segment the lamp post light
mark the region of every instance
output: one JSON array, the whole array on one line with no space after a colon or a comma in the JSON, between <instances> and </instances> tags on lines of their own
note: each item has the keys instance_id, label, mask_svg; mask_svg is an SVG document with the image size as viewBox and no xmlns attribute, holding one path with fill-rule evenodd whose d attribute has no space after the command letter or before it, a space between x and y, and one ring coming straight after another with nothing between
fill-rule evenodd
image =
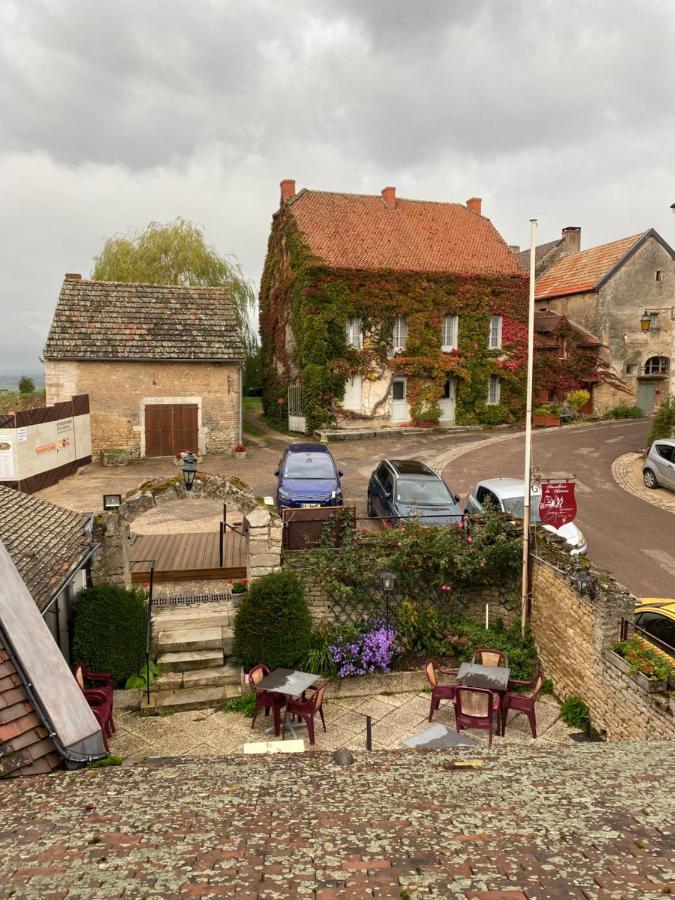
<instances>
[{"instance_id":1,"label":"lamp post light","mask_svg":"<svg viewBox=\"0 0 675 900\"><path fill-rule=\"evenodd\" d=\"M187 491L191 491L197 471L197 458L193 452L189 451L184 458L183 463L183 477L185 486Z\"/></svg>"},{"instance_id":2,"label":"lamp post light","mask_svg":"<svg viewBox=\"0 0 675 900\"><path fill-rule=\"evenodd\" d=\"M650 314L646 308L644 312L640 319L640 326L643 333L649 332L651 325L652 320Z\"/></svg>"},{"instance_id":3,"label":"lamp post light","mask_svg":"<svg viewBox=\"0 0 675 900\"><path fill-rule=\"evenodd\" d=\"M396 576L395 574L387 571L383 571L378 574L380 581L382 591L385 598L385 616L387 629L389 628L390 610L390 599L393 594L395 588Z\"/></svg>"},{"instance_id":4,"label":"lamp post light","mask_svg":"<svg viewBox=\"0 0 675 900\"><path fill-rule=\"evenodd\" d=\"M581 567L577 558L577 564L574 572L571 577L571 581L574 587L579 594L587 596L593 601L596 596L596 584L586 570Z\"/></svg>"}]
</instances>

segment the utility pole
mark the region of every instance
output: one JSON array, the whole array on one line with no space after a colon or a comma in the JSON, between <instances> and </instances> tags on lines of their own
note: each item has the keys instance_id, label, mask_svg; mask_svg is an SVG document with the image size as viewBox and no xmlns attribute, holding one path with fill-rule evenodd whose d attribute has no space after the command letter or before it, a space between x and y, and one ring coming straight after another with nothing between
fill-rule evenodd
<instances>
[{"instance_id":1,"label":"utility pole","mask_svg":"<svg viewBox=\"0 0 675 900\"><path fill-rule=\"evenodd\" d=\"M534 327L535 269L535 255L537 219L530 219L530 270L528 316L527 390L526 397L524 485L523 547L522 552L521 630L523 637L526 631L529 594L529 553L530 531L531 474L532 399L533 389Z\"/></svg>"}]
</instances>

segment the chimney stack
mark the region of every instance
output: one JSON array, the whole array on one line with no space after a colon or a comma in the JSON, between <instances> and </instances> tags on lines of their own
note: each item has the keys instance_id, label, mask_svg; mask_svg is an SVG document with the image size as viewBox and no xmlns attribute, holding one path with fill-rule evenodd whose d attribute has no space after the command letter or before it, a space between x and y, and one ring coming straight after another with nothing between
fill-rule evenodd
<instances>
[{"instance_id":1,"label":"chimney stack","mask_svg":"<svg viewBox=\"0 0 675 900\"><path fill-rule=\"evenodd\" d=\"M396 188L391 186L383 188L381 192L383 200L386 206L390 208L396 208Z\"/></svg>"},{"instance_id":2,"label":"chimney stack","mask_svg":"<svg viewBox=\"0 0 675 900\"><path fill-rule=\"evenodd\" d=\"M295 196L296 190L296 183L294 179L285 179L280 182L281 196L281 204Z\"/></svg>"},{"instance_id":3,"label":"chimney stack","mask_svg":"<svg viewBox=\"0 0 675 900\"><path fill-rule=\"evenodd\" d=\"M482 202L481 198L474 197L466 200L466 207L471 211L481 215L481 210Z\"/></svg>"},{"instance_id":4,"label":"chimney stack","mask_svg":"<svg viewBox=\"0 0 675 900\"><path fill-rule=\"evenodd\" d=\"M517 255L520 253L520 246L518 245L508 245L508 249L512 254Z\"/></svg>"},{"instance_id":5,"label":"chimney stack","mask_svg":"<svg viewBox=\"0 0 675 900\"><path fill-rule=\"evenodd\" d=\"M562 228L562 236L564 243L565 254L568 255L575 253L580 252L581 227L570 227Z\"/></svg>"},{"instance_id":6,"label":"chimney stack","mask_svg":"<svg viewBox=\"0 0 675 900\"><path fill-rule=\"evenodd\" d=\"M82 280L82 277L80 273L66 273L65 276L65 280L74 281L78 281Z\"/></svg>"}]
</instances>

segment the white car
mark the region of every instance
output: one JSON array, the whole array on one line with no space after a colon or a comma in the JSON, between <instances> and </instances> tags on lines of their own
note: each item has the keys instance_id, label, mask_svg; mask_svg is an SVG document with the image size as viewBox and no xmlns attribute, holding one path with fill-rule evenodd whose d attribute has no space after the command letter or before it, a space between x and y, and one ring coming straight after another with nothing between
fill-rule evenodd
<instances>
[{"instance_id":1,"label":"white car","mask_svg":"<svg viewBox=\"0 0 675 900\"><path fill-rule=\"evenodd\" d=\"M494 478L478 482L467 498L465 510L471 514L479 514L483 512L485 504L491 504L515 518L522 518L524 513L524 479L514 478ZM541 494L533 490L531 494L531 503L530 510L532 523L541 525L550 532L563 537L568 544L572 555L581 555L587 553L587 542L582 532L572 521L558 528L543 524L539 516L539 508Z\"/></svg>"}]
</instances>

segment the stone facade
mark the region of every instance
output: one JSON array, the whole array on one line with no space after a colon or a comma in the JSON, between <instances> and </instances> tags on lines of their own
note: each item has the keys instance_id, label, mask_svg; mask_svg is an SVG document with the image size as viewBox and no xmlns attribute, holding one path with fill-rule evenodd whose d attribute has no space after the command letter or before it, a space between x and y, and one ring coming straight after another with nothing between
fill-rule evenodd
<instances>
[{"instance_id":1,"label":"stone facade","mask_svg":"<svg viewBox=\"0 0 675 900\"><path fill-rule=\"evenodd\" d=\"M247 576L249 583L269 573L279 571L281 567L282 539L283 528L279 517L274 509L260 505L245 515L243 521L243 530L248 539L247 552Z\"/></svg>"},{"instance_id":2,"label":"stone facade","mask_svg":"<svg viewBox=\"0 0 675 900\"><path fill-rule=\"evenodd\" d=\"M578 593L570 582L572 564L566 552L550 543L542 545L542 558L534 560L533 571L531 625L545 675L553 680L555 693L562 699L575 695L581 697L588 706L593 726L610 740L643 739L675 739L675 720L665 695L649 695L629 676L621 672L607 659L606 650L611 643L619 639L621 618L633 619L635 598L605 572L590 569L597 587L597 595L594 599Z\"/></svg>"},{"instance_id":3,"label":"stone facade","mask_svg":"<svg viewBox=\"0 0 675 900\"><path fill-rule=\"evenodd\" d=\"M145 406L149 404L196 404L198 408L198 450L203 453L220 453L230 450L240 439L240 386L241 368L238 362L90 361L46 359L45 364L45 385L48 404L62 401L78 393L89 393L91 416L92 453L97 454L105 448L120 448L137 457L145 455Z\"/></svg>"},{"instance_id":4,"label":"stone facade","mask_svg":"<svg viewBox=\"0 0 675 900\"><path fill-rule=\"evenodd\" d=\"M626 392L606 383L599 384L593 391L593 412L600 415L619 404L633 404L637 401L639 382L654 382L654 405L658 406L670 396L675 396L675 322L672 317L675 301L675 262L663 245L653 235L609 277L599 290L559 297L537 300L537 310L549 309L565 316L597 337L603 345L602 355L625 384ZM663 356L670 360L670 375L660 379L645 375L645 364L649 358ZM645 310L658 310L657 324L644 334L640 327L640 318ZM658 281L656 272L661 273Z\"/></svg>"},{"instance_id":5,"label":"stone facade","mask_svg":"<svg viewBox=\"0 0 675 900\"><path fill-rule=\"evenodd\" d=\"M118 511L111 511L96 515L94 520L93 531L94 541L100 545L93 558L91 566L91 576L94 584L112 584L129 590L132 585L129 555L129 524Z\"/></svg>"}]
</instances>

